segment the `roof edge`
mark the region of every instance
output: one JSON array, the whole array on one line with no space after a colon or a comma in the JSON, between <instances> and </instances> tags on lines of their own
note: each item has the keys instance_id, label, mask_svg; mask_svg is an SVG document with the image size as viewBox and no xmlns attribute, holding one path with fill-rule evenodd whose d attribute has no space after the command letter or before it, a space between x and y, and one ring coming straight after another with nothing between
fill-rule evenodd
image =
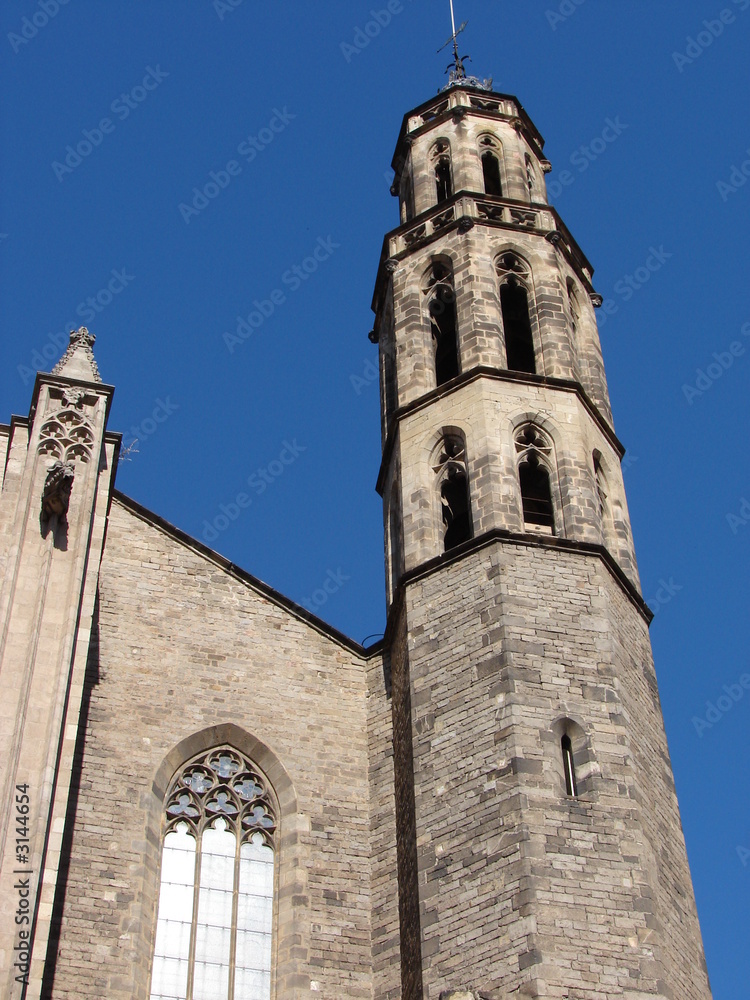
<instances>
[{"instance_id":1,"label":"roof edge","mask_svg":"<svg viewBox=\"0 0 750 1000\"><path fill-rule=\"evenodd\" d=\"M364 660L368 660L382 653L383 639L366 648L299 605L255 576L244 570L216 551L115 488L111 498L131 513L160 530L218 566L235 579L246 585L308 625L321 634L352 652Z\"/></svg>"}]
</instances>

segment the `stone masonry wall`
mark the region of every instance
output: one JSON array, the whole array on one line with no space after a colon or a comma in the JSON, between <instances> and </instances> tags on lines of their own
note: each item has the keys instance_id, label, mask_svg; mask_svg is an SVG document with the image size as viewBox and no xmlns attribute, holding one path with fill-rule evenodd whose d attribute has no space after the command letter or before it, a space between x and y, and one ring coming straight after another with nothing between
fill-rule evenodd
<instances>
[{"instance_id":1,"label":"stone masonry wall","mask_svg":"<svg viewBox=\"0 0 750 1000\"><path fill-rule=\"evenodd\" d=\"M46 983L52 1000L146 1000L157 902L162 802L152 786L170 753L170 776L179 764L174 750L207 730L220 739L229 726L264 745L266 774L284 780L280 820L278 953L276 997L285 1000L313 995L330 1000L372 999L371 896L375 893L387 939L393 938L393 916L386 913L395 895L382 871L375 879L370 865L372 828L368 782L368 709L365 665L356 653L310 626L115 499L100 577L98 662L90 663L88 721L80 756L79 795L75 815L56 972ZM388 723L383 720L383 691L370 691L372 744L378 751L371 774L383 829L376 846L381 859L393 852L385 826L390 803L385 788Z\"/></svg>"},{"instance_id":2,"label":"stone masonry wall","mask_svg":"<svg viewBox=\"0 0 750 1000\"><path fill-rule=\"evenodd\" d=\"M643 1000L647 997L705 1000L709 997L674 793L669 777L663 725L642 671L649 649L646 623L598 557L558 551L548 545L494 542L410 583L407 596L423 971L426 1000L437 1000L441 991L461 988L505 996L543 996L561 1000ZM559 739L565 725L575 734L580 797L566 796Z\"/></svg>"}]
</instances>

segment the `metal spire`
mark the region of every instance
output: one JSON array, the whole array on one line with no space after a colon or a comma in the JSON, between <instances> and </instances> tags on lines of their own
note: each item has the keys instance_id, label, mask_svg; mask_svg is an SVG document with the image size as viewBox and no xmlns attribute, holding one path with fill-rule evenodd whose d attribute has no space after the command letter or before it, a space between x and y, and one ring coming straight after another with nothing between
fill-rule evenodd
<instances>
[{"instance_id":1,"label":"metal spire","mask_svg":"<svg viewBox=\"0 0 750 1000\"><path fill-rule=\"evenodd\" d=\"M492 90L492 79L481 81L473 76L467 78L464 63L471 58L467 55L460 56L458 46L457 38L467 27L469 21L465 21L456 29L455 17L453 0L450 0L452 35L437 52L440 52L450 44L453 48L453 62L448 65L446 71L449 75L449 83L442 89L447 89L454 85L467 84L482 90Z\"/></svg>"},{"instance_id":2,"label":"metal spire","mask_svg":"<svg viewBox=\"0 0 750 1000\"><path fill-rule=\"evenodd\" d=\"M465 79L466 75L463 63L464 59L468 59L468 56L460 57L458 48L457 39L458 34L464 31L467 26L468 22L464 21L456 31L456 27L453 0L450 0L450 6L452 30L452 35L438 51L439 53L452 42L454 55L454 62L448 66L446 72L451 71L451 82Z\"/></svg>"}]
</instances>

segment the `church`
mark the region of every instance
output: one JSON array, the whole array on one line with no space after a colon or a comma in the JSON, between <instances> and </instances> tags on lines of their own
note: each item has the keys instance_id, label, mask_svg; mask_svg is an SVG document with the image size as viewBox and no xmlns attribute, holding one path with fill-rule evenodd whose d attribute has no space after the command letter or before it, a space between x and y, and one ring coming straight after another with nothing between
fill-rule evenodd
<instances>
[{"instance_id":1,"label":"church","mask_svg":"<svg viewBox=\"0 0 750 1000\"><path fill-rule=\"evenodd\" d=\"M400 223L386 235L376 272L372 339L379 349L382 454L377 488L383 500L388 617L385 637L366 649L116 489L121 435L107 423L114 389L98 373L93 333L80 327L53 372L37 375L27 415L0 426L0 727L3 804L0 886L0 973L3 995L14 1000L501 1000L709 1000L710 992L649 640L650 610L642 597L600 344L592 267L546 196L544 140L517 98L465 74L459 59L448 87L404 116L393 157Z\"/></svg>"}]
</instances>

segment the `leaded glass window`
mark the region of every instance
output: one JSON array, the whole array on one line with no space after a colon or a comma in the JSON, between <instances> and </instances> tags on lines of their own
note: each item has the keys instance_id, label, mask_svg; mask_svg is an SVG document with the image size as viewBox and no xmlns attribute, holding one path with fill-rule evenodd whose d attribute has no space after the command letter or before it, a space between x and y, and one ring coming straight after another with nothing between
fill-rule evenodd
<instances>
[{"instance_id":1,"label":"leaded glass window","mask_svg":"<svg viewBox=\"0 0 750 1000\"><path fill-rule=\"evenodd\" d=\"M150 1000L270 1000L274 886L275 808L268 783L253 764L233 748L225 747L206 752L186 765L171 782L166 798L159 904Z\"/></svg>"}]
</instances>

